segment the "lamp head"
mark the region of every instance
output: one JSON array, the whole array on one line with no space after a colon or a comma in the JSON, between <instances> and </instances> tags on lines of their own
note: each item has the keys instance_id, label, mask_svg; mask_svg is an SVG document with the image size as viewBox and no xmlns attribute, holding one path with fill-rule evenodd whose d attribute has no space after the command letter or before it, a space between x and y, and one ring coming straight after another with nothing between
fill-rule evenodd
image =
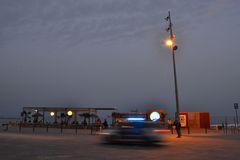
<instances>
[{"instance_id":1,"label":"lamp head","mask_svg":"<svg viewBox=\"0 0 240 160\"><path fill-rule=\"evenodd\" d=\"M68 116L72 116L73 114L73 112L72 111L68 111L67 114Z\"/></svg>"},{"instance_id":2,"label":"lamp head","mask_svg":"<svg viewBox=\"0 0 240 160\"><path fill-rule=\"evenodd\" d=\"M174 47L173 45L173 50L177 50L178 48L178 46L176 44Z\"/></svg>"},{"instance_id":3,"label":"lamp head","mask_svg":"<svg viewBox=\"0 0 240 160\"><path fill-rule=\"evenodd\" d=\"M169 39L165 41L165 45L168 46L172 46L173 45L173 41L170 39Z\"/></svg>"},{"instance_id":4,"label":"lamp head","mask_svg":"<svg viewBox=\"0 0 240 160\"><path fill-rule=\"evenodd\" d=\"M163 18L167 21L169 20L169 16L165 17L167 18Z\"/></svg>"},{"instance_id":5,"label":"lamp head","mask_svg":"<svg viewBox=\"0 0 240 160\"><path fill-rule=\"evenodd\" d=\"M56 114L54 112L50 112L50 116L54 117L53 116Z\"/></svg>"}]
</instances>

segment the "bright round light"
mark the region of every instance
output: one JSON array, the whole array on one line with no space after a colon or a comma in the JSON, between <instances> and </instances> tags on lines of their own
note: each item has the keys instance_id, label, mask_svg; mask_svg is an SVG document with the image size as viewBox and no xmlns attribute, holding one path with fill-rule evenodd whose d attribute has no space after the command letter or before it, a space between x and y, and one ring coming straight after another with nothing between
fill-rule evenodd
<instances>
[{"instance_id":1,"label":"bright round light","mask_svg":"<svg viewBox=\"0 0 240 160\"><path fill-rule=\"evenodd\" d=\"M68 111L67 114L68 116L72 116L73 112L72 111Z\"/></svg>"},{"instance_id":2,"label":"bright round light","mask_svg":"<svg viewBox=\"0 0 240 160\"><path fill-rule=\"evenodd\" d=\"M165 44L168 46L172 46L173 45L173 41L169 39L170 40L166 40Z\"/></svg>"},{"instance_id":3,"label":"bright round light","mask_svg":"<svg viewBox=\"0 0 240 160\"><path fill-rule=\"evenodd\" d=\"M50 116L54 117L53 116L56 114L54 112L50 112Z\"/></svg>"},{"instance_id":4,"label":"bright round light","mask_svg":"<svg viewBox=\"0 0 240 160\"><path fill-rule=\"evenodd\" d=\"M160 119L160 114L157 112L152 112L150 115L150 119L153 121L158 121L156 120Z\"/></svg>"}]
</instances>

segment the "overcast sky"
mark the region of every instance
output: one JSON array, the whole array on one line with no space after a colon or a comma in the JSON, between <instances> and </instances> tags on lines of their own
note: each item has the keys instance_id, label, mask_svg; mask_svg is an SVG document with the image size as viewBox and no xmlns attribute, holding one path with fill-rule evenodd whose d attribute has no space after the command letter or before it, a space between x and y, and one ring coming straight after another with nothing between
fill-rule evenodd
<instances>
[{"instance_id":1,"label":"overcast sky","mask_svg":"<svg viewBox=\"0 0 240 160\"><path fill-rule=\"evenodd\" d=\"M123 0L0 0L0 116L11 115L18 115L23 106L76 107L115 107L122 111L129 111L135 109L142 111L155 108L164 108L172 115L175 111L175 99L171 50L162 44L169 34L165 31L167 24L164 20L170 9L172 16L173 28L179 48L176 53L176 59L178 82L179 87L180 111L209 111L213 115L234 115L233 103L240 102L240 51L239 46L240 28L240 1L235 0Z\"/></svg>"}]
</instances>

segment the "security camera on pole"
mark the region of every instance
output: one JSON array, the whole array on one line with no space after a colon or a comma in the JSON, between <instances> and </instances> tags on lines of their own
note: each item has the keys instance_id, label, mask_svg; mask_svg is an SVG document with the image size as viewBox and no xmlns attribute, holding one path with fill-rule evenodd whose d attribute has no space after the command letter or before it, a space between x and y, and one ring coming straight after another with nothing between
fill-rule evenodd
<instances>
[{"instance_id":1,"label":"security camera on pole","mask_svg":"<svg viewBox=\"0 0 240 160\"><path fill-rule=\"evenodd\" d=\"M167 29L165 30L170 33L170 39L166 40L166 42L165 42L167 46L171 47L173 59L173 63L174 75L175 91L176 104L176 108L175 119L179 119L180 121L179 116L179 101L178 94L177 77L176 72L175 55L175 51L179 48L177 47L179 46L175 45L174 37L175 39L173 32L171 19L170 11L168 12L168 16L164 19L169 22L169 25Z\"/></svg>"}]
</instances>

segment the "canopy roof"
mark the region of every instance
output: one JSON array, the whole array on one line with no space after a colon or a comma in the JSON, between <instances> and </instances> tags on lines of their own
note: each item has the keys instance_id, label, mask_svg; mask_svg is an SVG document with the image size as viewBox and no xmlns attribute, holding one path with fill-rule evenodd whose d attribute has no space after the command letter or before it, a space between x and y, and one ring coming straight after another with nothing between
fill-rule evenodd
<instances>
[{"instance_id":1,"label":"canopy roof","mask_svg":"<svg viewBox=\"0 0 240 160\"><path fill-rule=\"evenodd\" d=\"M114 108L90 108L74 107L23 107L23 110L36 110L42 112L65 112L69 111L76 112L94 112L102 110L117 110Z\"/></svg>"}]
</instances>

